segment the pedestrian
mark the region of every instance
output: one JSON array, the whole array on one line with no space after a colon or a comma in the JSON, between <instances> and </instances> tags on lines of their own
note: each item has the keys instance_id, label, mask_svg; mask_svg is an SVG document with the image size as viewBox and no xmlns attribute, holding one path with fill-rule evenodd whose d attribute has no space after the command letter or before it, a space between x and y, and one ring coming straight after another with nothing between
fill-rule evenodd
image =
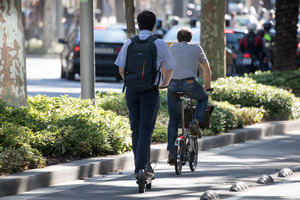
<instances>
[{"instance_id":1,"label":"pedestrian","mask_svg":"<svg viewBox=\"0 0 300 200\"><path fill-rule=\"evenodd\" d=\"M168 143L167 150L169 151L168 162L170 164L174 164L176 154L174 146L178 131L178 125L181 117L180 100L175 96L175 92L180 91L189 93L191 98L197 100L197 103L194 117L195 119L190 123L189 127L192 133L201 137L200 126L205 121L205 112L208 102L208 97L206 90L210 89L211 79L211 72L209 63L204 52L199 44L191 44L192 36L192 31L188 28L182 28L177 35L178 42L170 47L170 50L176 62L176 66L173 72L171 80L168 87L168 110L170 118L169 117L168 132ZM196 81L199 65L202 68L204 77L204 87Z\"/></svg>"},{"instance_id":2,"label":"pedestrian","mask_svg":"<svg viewBox=\"0 0 300 200\"><path fill-rule=\"evenodd\" d=\"M271 34L271 30L274 26L273 22L270 19L263 24L264 32L265 49L264 66L266 70L272 70L273 58L273 53L274 45L273 34Z\"/></svg>"},{"instance_id":3,"label":"pedestrian","mask_svg":"<svg viewBox=\"0 0 300 200\"><path fill-rule=\"evenodd\" d=\"M127 105L129 112L129 117L132 134L132 147L134 155L135 167L134 175L137 175L140 170L146 170L146 176L155 177L150 165L150 147L152 135L155 124L157 113L160 105L159 88L163 88L167 87L171 78L172 72L176 64L167 46L164 41L152 35L155 26L156 18L155 14L150 11L146 10L137 15L137 21L140 31L138 35L126 41L122 47L116 60L115 63L119 68L119 72L124 81L126 88L126 92L125 96ZM147 77L148 71L146 71L154 66L156 72L155 76ZM164 78L160 84L161 70L162 65L164 68ZM153 83L147 83L145 82L152 77Z\"/></svg>"}]
</instances>

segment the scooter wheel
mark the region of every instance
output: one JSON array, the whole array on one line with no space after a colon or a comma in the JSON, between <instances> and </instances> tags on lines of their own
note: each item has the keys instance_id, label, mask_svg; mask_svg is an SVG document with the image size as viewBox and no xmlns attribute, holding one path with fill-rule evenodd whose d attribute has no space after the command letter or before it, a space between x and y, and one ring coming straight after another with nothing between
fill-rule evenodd
<instances>
[{"instance_id":1,"label":"scooter wheel","mask_svg":"<svg viewBox=\"0 0 300 200\"><path fill-rule=\"evenodd\" d=\"M146 189L151 189L152 187L152 183L151 182L147 184L146 185Z\"/></svg>"},{"instance_id":2,"label":"scooter wheel","mask_svg":"<svg viewBox=\"0 0 300 200\"><path fill-rule=\"evenodd\" d=\"M146 186L145 181L145 171L143 170L139 170L139 173L137 178L137 182L139 190L139 193L144 193L145 191L145 184Z\"/></svg>"}]
</instances>

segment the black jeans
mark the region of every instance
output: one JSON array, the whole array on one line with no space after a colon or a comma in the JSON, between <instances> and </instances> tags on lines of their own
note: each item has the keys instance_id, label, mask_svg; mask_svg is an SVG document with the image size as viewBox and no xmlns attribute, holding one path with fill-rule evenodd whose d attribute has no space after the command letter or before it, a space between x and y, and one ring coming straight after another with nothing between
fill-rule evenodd
<instances>
[{"instance_id":1,"label":"black jeans","mask_svg":"<svg viewBox=\"0 0 300 200\"><path fill-rule=\"evenodd\" d=\"M134 155L135 165L135 170L137 171L141 169L147 169L147 165L149 165L150 152L150 148L152 135L156 120L158 110L160 105L160 100L158 88L154 88L143 92L138 92L127 89L126 92L126 100L129 112L129 116L130 124L132 132L132 146Z\"/></svg>"}]
</instances>

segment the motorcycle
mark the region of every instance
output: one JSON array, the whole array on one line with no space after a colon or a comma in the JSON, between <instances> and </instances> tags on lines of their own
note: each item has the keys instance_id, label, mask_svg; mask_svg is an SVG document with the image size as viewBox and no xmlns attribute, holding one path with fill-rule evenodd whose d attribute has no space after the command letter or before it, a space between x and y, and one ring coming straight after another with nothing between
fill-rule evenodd
<instances>
[{"instance_id":1,"label":"motorcycle","mask_svg":"<svg viewBox=\"0 0 300 200\"><path fill-rule=\"evenodd\" d=\"M238 66L238 74L242 75L246 73L253 73L260 68L260 62L259 58L255 55L248 53L243 53L241 56L240 62Z\"/></svg>"}]
</instances>

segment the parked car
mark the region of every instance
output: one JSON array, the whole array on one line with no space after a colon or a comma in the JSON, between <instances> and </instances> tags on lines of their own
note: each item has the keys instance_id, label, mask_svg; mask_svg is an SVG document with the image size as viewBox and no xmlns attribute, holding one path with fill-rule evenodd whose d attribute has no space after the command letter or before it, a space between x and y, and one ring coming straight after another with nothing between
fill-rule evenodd
<instances>
[{"instance_id":1,"label":"parked car","mask_svg":"<svg viewBox=\"0 0 300 200\"><path fill-rule=\"evenodd\" d=\"M120 28L97 27L94 28L95 50L95 68L96 80L114 77L117 80L122 80L118 72L118 67L114 66L114 62L124 42L126 41L127 37L126 33ZM59 42L65 45L60 55L61 61L61 77L69 80L80 79L80 31L78 27L68 35L66 39L60 39Z\"/></svg>"}]
</instances>

